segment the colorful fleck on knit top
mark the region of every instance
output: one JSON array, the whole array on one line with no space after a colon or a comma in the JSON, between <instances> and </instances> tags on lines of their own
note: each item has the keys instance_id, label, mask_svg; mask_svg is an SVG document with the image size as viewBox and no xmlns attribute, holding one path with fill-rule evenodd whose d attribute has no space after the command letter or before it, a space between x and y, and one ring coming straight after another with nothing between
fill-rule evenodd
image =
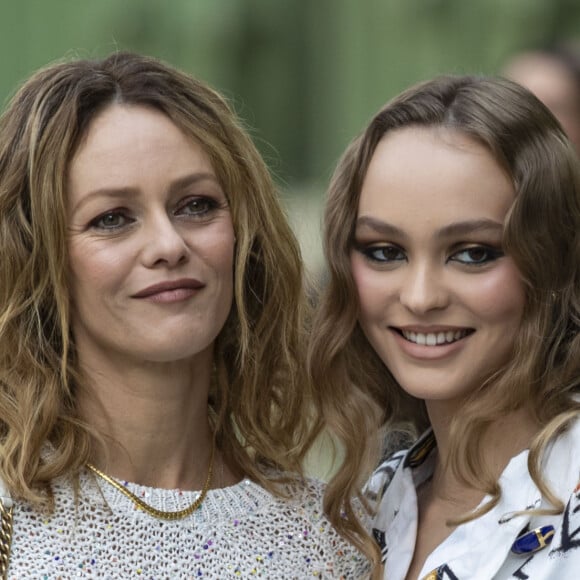
<instances>
[{"instance_id":1,"label":"colorful fleck on knit top","mask_svg":"<svg viewBox=\"0 0 580 580\"><path fill-rule=\"evenodd\" d=\"M277 498L247 478L234 486L210 491L199 509L185 519L174 521L159 520L139 509L116 489L87 472L80 476L80 497L76 504L72 485L64 480L54 481L55 509L52 517L43 516L21 502L16 502L14 509L14 529L8 579L131 578L147 579L250 578L363 578L368 576L368 563L357 551L340 537L323 514L322 503L324 484L308 478L305 485L288 487L289 499ZM172 511L183 509L195 500L197 492L157 489L126 483L127 488L157 509Z\"/></svg>"}]
</instances>

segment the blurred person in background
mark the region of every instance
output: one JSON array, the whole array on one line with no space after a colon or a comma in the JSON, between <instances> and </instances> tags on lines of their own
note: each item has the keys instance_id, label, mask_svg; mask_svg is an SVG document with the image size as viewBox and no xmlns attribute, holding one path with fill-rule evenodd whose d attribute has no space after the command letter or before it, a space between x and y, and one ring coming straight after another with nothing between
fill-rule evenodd
<instances>
[{"instance_id":1,"label":"blurred person in background","mask_svg":"<svg viewBox=\"0 0 580 580\"><path fill-rule=\"evenodd\" d=\"M569 43L555 46L550 48L526 51L512 56L503 69L503 75L527 88L539 98L552 112L561 124L578 151L580 151L580 43Z\"/></svg>"},{"instance_id":2,"label":"blurred person in background","mask_svg":"<svg viewBox=\"0 0 580 580\"><path fill-rule=\"evenodd\" d=\"M345 461L327 487L327 505L334 521L358 490L385 432L387 440L423 433L409 449L394 453L383 462L368 482L367 495L378 506L372 533L382 553L385 580L438 579L576 578L580 564L580 397L580 166L576 152L550 111L527 90L508 80L473 77L442 77L411 88L387 104L345 152L331 182L325 212L325 249L330 278L314 322L309 366L331 428L345 447Z\"/></svg>"},{"instance_id":3,"label":"blurred person in background","mask_svg":"<svg viewBox=\"0 0 580 580\"><path fill-rule=\"evenodd\" d=\"M367 561L333 529L322 510L323 483L302 476L302 459L312 440L315 412L303 360L304 307L301 256L280 207L267 168L244 130L222 98L204 84L156 60L122 52L99 61L76 61L53 65L33 75L15 95L0 121L0 478L2 482L2 572L12 578L100 577L189 578L197 577L358 578L366 575Z\"/></svg>"}]
</instances>

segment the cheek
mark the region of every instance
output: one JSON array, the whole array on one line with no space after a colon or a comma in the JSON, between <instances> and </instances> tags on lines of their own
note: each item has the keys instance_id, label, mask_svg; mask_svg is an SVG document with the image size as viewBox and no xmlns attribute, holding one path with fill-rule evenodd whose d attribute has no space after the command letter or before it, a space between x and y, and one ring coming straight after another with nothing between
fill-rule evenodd
<instances>
[{"instance_id":1,"label":"cheek","mask_svg":"<svg viewBox=\"0 0 580 580\"><path fill-rule=\"evenodd\" d=\"M382 306L388 298L388 288L385 287L384 278L381 273L371 270L363 257L357 252L353 252L350 259L352 277L357 291L360 312L361 322L371 317L382 310Z\"/></svg>"},{"instance_id":2,"label":"cheek","mask_svg":"<svg viewBox=\"0 0 580 580\"><path fill-rule=\"evenodd\" d=\"M217 293L214 295L215 305L222 309L229 309L232 303L234 290L235 242L233 228L225 222L218 227L206 230L203 236L198 234L191 246L196 261L200 260L207 275L211 277Z\"/></svg>"},{"instance_id":3,"label":"cheek","mask_svg":"<svg viewBox=\"0 0 580 580\"><path fill-rule=\"evenodd\" d=\"M222 277L224 281L233 280L234 258L234 252L235 244L233 231L226 230L209 235L204 239L198 241L199 252L202 258L205 263L211 265L212 269Z\"/></svg>"},{"instance_id":4,"label":"cheek","mask_svg":"<svg viewBox=\"0 0 580 580\"><path fill-rule=\"evenodd\" d=\"M220 253L219 260L222 265L222 270L228 275L229 279L233 281L234 262L235 250L235 242L232 236L227 236L223 241Z\"/></svg>"},{"instance_id":5,"label":"cheek","mask_svg":"<svg viewBox=\"0 0 580 580\"><path fill-rule=\"evenodd\" d=\"M69 246L69 268L68 272L69 294L72 305L77 305L83 308L102 301L115 293L123 284L131 268L132 252L131 248L122 245L105 248L98 245L72 242Z\"/></svg>"},{"instance_id":6,"label":"cheek","mask_svg":"<svg viewBox=\"0 0 580 580\"><path fill-rule=\"evenodd\" d=\"M122 248L108 249L91 248L87 249L72 247L69 253L69 267L71 286L78 286L90 284L93 287L101 287L110 285L116 278L120 278L127 269L127 257L126 252Z\"/></svg>"},{"instance_id":7,"label":"cheek","mask_svg":"<svg viewBox=\"0 0 580 580\"><path fill-rule=\"evenodd\" d=\"M361 257L357 252L353 252L350 257L350 266L351 272L355 286L360 307L363 308L368 284L366 272Z\"/></svg>"},{"instance_id":8,"label":"cheek","mask_svg":"<svg viewBox=\"0 0 580 580\"><path fill-rule=\"evenodd\" d=\"M500 324L512 324L520 321L525 305L525 287L517 269L511 261L506 260L501 266L478 280L474 280L470 294L470 301L474 310L478 312L480 316L492 322Z\"/></svg>"}]
</instances>

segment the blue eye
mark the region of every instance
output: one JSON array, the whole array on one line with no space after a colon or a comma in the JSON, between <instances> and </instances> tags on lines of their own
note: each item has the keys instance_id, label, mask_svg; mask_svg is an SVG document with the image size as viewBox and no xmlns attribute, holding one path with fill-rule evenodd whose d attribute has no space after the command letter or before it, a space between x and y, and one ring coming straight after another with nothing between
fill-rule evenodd
<instances>
[{"instance_id":1,"label":"blue eye","mask_svg":"<svg viewBox=\"0 0 580 580\"><path fill-rule=\"evenodd\" d=\"M379 246L373 246L362 248L360 251L371 261L382 263L387 263L406 260L406 257L402 250L396 246L390 245L383 245Z\"/></svg>"},{"instance_id":2,"label":"blue eye","mask_svg":"<svg viewBox=\"0 0 580 580\"><path fill-rule=\"evenodd\" d=\"M204 197L194 197L189 199L178 207L175 213L178 215L182 215L194 217L205 217L215 209L218 205L216 201L210 198Z\"/></svg>"},{"instance_id":3,"label":"blue eye","mask_svg":"<svg viewBox=\"0 0 580 580\"><path fill-rule=\"evenodd\" d=\"M473 246L471 247L465 248L453 254L448 260L458 262L467 265L483 265L497 259L503 255L502 251L486 246Z\"/></svg>"},{"instance_id":4,"label":"blue eye","mask_svg":"<svg viewBox=\"0 0 580 580\"><path fill-rule=\"evenodd\" d=\"M114 210L105 213L99 216L90 222L91 227L98 228L96 229L111 230L121 228L130 222L129 218L125 214L118 210Z\"/></svg>"}]
</instances>

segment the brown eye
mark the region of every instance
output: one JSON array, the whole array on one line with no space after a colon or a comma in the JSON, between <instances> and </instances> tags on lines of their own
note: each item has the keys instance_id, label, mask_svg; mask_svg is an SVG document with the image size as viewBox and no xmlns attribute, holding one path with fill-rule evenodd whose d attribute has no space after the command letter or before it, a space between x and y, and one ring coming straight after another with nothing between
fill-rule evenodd
<instances>
[{"instance_id":1,"label":"brown eye","mask_svg":"<svg viewBox=\"0 0 580 580\"><path fill-rule=\"evenodd\" d=\"M383 245L381 246L372 246L365 248L363 252L367 258L373 261L383 263L401 261L405 259L405 256L403 252L399 247L391 245Z\"/></svg>"},{"instance_id":2,"label":"brown eye","mask_svg":"<svg viewBox=\"0 0 580 580\"><path fill-rule=\"evenodd\" d=\"M503 253L496 249L485 246L472 246L474 247L469 247L457 252L451 256L450 260L453 261L468 265L482 265L495 260L503 255Z\"/></svg>"}]
</instances>

